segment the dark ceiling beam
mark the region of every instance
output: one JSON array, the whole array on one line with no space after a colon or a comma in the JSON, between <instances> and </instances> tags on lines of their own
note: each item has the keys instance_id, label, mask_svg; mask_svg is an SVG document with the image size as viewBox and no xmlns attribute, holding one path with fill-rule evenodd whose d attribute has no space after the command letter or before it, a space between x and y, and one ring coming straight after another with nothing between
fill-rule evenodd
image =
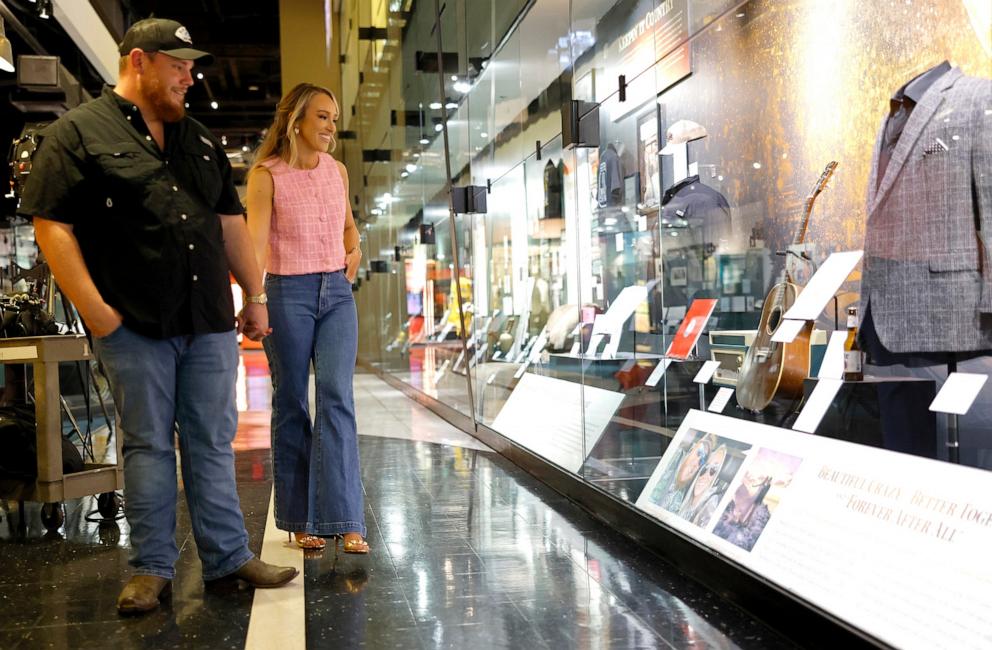
<instances>
[{"instance_id":1,"label":"dark ceiling beam","mask_svg":"<svg viewBox=\"0 0 992 650\"><path fill-rule=\"evenodd\" d=\"M242 86L239 73L238 64L236 59L230 58L232 59L228 59L229 69L234 86L238 88Z\"/></svg>"}]
</instances>

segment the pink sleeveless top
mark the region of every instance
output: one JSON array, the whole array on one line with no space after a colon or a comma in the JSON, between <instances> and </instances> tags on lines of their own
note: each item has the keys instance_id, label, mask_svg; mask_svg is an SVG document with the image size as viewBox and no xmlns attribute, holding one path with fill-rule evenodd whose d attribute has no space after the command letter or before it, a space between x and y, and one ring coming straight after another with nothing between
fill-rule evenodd
<instances>
[{"instance_id":1,"label":"pink sleeveless top","mask_svg":"<svg viewBox=\"0 0 992 650\"><path fill-rule=\"evenodd\" d=\"M280 275L294 275L337 271L346 267L343 236L345 224L346 199L344 185L337 163L328 153L320 153L317 166L311 170L291 168L283 159L276 158L262 163L271 173L274 185L273 206L270 223L269 254L266 271Z\"/></svg>"}]
</instances>

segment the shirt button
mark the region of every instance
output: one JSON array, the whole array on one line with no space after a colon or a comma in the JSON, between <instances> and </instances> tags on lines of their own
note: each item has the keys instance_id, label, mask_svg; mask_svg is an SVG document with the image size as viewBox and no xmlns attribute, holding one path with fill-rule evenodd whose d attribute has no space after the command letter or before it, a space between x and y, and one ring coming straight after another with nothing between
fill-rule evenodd
<instances>
[{"instance_id":1,"label":"shirt button","mask_svg":"<svg viewBox=\"0 0 992 650\"><path fill-rule=\"evenodd\" d=\"M132 112L133 112L137 111L137 107L136 106L132 106L131 108Z\"/></svg>"},{"instance_id":2,"label":"shirt button","mask_svg":"<svg viewBox=\"0 0 992 650\"><path fill-rule=\"evenodd\" d=\"M172 189L175 193L176 192L178 191L178 187L174 185L173 184Z\"/></svg>"},{"instance_id":3,"label":"shirt button","mask_svg":"<svg viewBox=\"0 0 992 650\"><path fill-rule=\"evenodd\" d=\"M152 139L152 137L147 135L146 136L146 141L151 141Z\"/></svg>"},{"instance_id":4,"label":"shirt button","mask_svg":"<svg viewBox=\"0 0 992 650\"><path fill-rule=\"evenodd\" d=\"M197 280L198 282L198 276L194 274L192 277L192 281L196 282Z\"/></svg>"},{"instance_id":5,"label":"shirt button","mask_svg":"<svg viewBox=\"0 0 992 650\"><path fill-rule=\"evenodd\" d=\"M207 155L203 155L203 159L207 161L211 160L209 159L211 158Z\"/></svg>"},{"instance_id":6,"label":"shirt button","mask_svg":"<svg viewBox=\"0 0 992 650\"><path fill-rule=\"evenodd\" d=\"M126 118L129 122L132 119L130 115L126 116Z\"/></svg>"},{"instance_id":7,"label":"shirt button","mask_svg":"<svg viewBox=\"0 0 992 650\"><path fill-rule=\"evenodd\" d=\"M188 219L188 215L186 214L181 214L181 220L185 221Z\"/></svg>"},{"instance_id":8,"label":"shirt button","mask_svg":"<svg viewBox=\"0 0 992 650\"><path fill-rule=\"evenodd\" d=\"M195 249L195 245L193 244L189 244L188 248L190 249L188 250L193 250Z\"/></svg>"}]
</instances>

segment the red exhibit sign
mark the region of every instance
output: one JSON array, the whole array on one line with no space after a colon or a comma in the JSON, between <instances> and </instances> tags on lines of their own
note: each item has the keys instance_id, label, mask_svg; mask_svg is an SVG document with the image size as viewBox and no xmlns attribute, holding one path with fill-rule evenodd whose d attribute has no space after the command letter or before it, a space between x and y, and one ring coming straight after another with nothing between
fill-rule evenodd
<instances>
[{"instance_id":1,"label":"red exhibit sign","mask_svg":"<svg viewBox=\"0 0 992 650\"><path fill-rule=\"evenodd\" d=\"M717 303L717 299L696 299L692 303L666 353L666 357L677 359L687 359L691 353L703 331Z\"/></svg>"}]
</instances>

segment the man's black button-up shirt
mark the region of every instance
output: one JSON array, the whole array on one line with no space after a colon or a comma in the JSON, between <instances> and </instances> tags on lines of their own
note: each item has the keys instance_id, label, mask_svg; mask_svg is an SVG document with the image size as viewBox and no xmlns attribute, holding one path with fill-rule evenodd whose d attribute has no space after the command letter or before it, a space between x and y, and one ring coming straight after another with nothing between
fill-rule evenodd
<instances>
[{"instance_id":1,"label":"man's black button-up shirt","mask_svg":"<svg viewBox=\"0 0 992 650\"><path fill-rule=\"evenodd\" d=\"M72 225L88 270L105 301L121 313L126 326L139 334L159 339L192 334L230 331L234 325L233 300L219 214L235 215L244 212L233 183L232 168L219 141L201 124L190 117L166 126L164 151L153 141L137 107L106 87L99 98L67 113L44 130L18 212L29 217L36 216Z\"/></svg>"}]
</instances>

